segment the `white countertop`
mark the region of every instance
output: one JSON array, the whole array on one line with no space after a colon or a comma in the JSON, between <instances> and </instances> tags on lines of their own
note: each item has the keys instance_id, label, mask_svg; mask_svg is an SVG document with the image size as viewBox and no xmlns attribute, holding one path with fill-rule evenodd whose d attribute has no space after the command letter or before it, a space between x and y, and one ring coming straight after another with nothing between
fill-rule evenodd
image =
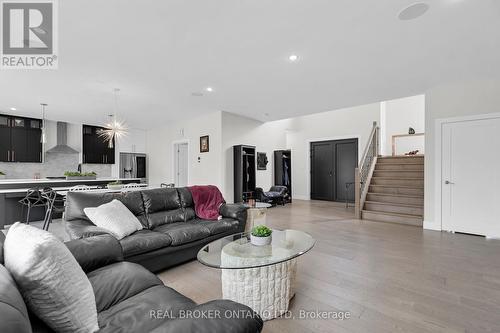
<instances>
[{"instance_id":1,"label":"white countertop","mask_svg":"<svg viewBox=\"0 0 500 333\"><path fill-rule=\"evenodd\" d=\"M120 178L106 177L104 178L98 178L94 180L77 180L55 179L42 178L40 179L0 179L0 184L4 185L15 184L28 184L47 183L49 182L52 183L79 182L100 182L107 181L111 182L116 181L129 181L133 180L140 181L140 178Z\"/></svg>"}]
</instances>

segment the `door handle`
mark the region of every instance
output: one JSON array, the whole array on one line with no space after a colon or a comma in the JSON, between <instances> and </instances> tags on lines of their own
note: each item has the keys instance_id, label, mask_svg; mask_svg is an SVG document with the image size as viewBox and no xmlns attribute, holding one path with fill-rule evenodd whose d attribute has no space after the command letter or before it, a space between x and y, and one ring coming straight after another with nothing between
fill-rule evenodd
<instances>
[{"instance_id":1,"label":"door handle","mask_svg":"<svg viewBox=\"0 0 500 333\"><path fill-rule=\"evenodd\" d=\"M14 163L15 159L15 151L12 151L12 160Z\"/></svg>"},{"instance_id":2,"label":"door handle","mask_svg":"<svg viewBox=\"0 0 500 333\"><path fill-rule=\"evenodd\" d=\"M448 180L446 180L445 183L447 185L453 185L456 184Z\"/></svg>"},{"instance_id":3,"label":"door handle","mask_svg":"<svg viewBox=\"0 0 500 333\"><path fill-rule=\"evenodd\" d=\"M8 162L10 162L10 150L8 150Z\"/></svg>"}]
</instances>

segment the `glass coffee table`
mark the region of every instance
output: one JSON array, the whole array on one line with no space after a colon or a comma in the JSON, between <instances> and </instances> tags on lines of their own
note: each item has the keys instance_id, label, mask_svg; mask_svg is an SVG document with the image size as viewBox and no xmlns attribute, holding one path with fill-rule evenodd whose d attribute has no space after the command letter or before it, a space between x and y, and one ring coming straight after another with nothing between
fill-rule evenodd
<instances>
[{"instance_id":1,"label":"glass coffee table","mask_svg":"<svg viewBox=\"0 0 500 333\"><path fill-rule=\"evenodd\" d=\"M232 235L213 241L202 248L198 253L197 258L202 264L222 270L222 288L223 298L232 300L249 306L265 320L276 318L288 311L289 301L295 294L294 288L297 265L297 258L312 249L315 243L315 239L305 232L295 230L273 230L271 245L257 246L250 243L250 233L246 232Z\"/></svg>"}]
</instances>

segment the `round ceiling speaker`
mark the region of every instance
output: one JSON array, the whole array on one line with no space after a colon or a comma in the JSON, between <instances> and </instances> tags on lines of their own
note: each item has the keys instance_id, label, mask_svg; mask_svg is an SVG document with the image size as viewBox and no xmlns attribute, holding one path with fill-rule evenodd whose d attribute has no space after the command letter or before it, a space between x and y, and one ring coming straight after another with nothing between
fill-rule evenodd
<instances>
[{"instance_id":1,"label":"round ceiling speaker","mask_svg":"<svg viewBox=\"0 0 500 333\"><path fill-rule=\"evenodd\" d=\"M423 15L428 11L429 7L430 6L426 3L415 3L403 9L399 14L398 17L401 20L412 20L417 18Z\"/></svg>"}]
</instances>

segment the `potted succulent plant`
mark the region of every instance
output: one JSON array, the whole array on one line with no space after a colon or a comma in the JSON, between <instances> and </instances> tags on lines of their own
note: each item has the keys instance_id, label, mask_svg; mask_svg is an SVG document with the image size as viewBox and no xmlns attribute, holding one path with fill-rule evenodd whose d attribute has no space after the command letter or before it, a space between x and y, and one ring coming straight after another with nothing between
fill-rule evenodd
<instances>
[{"instance_id":1,"label":"potted succulent plant","mask_svg":"<svg viewBox=\"0 0 500 333\"><path fill-rule=\"evenodd\" d=\"M5 172L4 174L1 170L0 173L0 179L4 179L5 177Z\"/></svg>"},{"instance_id":2,"label":"potted succulent plant","mask_svg":"<svg viewBox=\"0 0 500 333\"><path fill-rule=\"evenodd\" d=\"M67 180L95 180L97 175L95 172L88 172L84 173L67 171L63 174L65 175Z\"/></svg>"},{"instance_id":3,"label":"potted succulent plant","mask_svg":"<svg viewBox=\"0 0 500 333\"><path fill-rule=\"evenodd\" d=\"M107 188L111 190L121 190L123 186L121 182L119 181L115 181L107 184Z\"/></svg>"},{"instance_id":4,"label":"potted succulent plant","mask_svg":"<svg viewBox=\"0 0 500 333\"><path fill-rule=\"evenodd\" d=\"M264 225L258 225L253 227L251 231L250 238L251 244L258 246L263 246L271 244L272 238L272 230L266 226Z\"/></svg>"}]
</instances>

